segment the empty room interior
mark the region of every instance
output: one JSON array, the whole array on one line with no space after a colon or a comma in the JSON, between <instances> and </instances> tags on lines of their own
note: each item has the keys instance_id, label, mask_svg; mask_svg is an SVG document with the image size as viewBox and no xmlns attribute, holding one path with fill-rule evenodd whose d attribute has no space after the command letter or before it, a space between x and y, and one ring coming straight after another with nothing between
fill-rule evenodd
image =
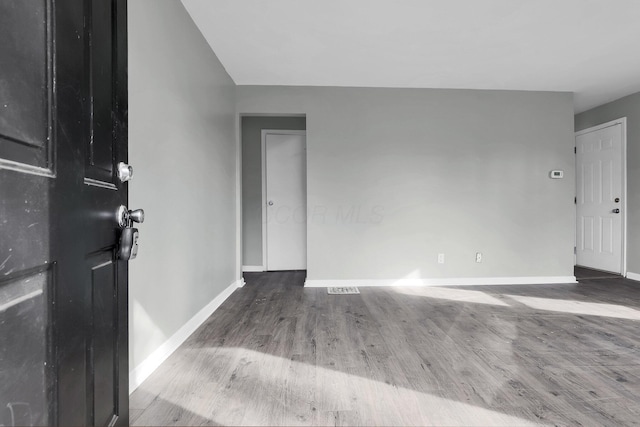
<instances>
[{"instance_id":1,"label":"empty room interior","mask_svg":"<svg viewBox=\"0 0 640 427\"><path fill-rule=\"evenodd\" d=\"M185 425L282 425L591 426L636 425L640 419L640 54L640 5L637 1L465 0L338 1L252 0L113 0L113 26L100 27L99 6L92 6L92 20L61 19L68 2L47 0L45 10L57 17L53 28L56 50L46 50L58 113L48 116L58 169L23 164L13 148L0 148L0 318L5 337L32 336L3 340L0 424ZM83 49L70 48L74 32L61 33L72 20L90 25L88 98L98 105L101 82L111 81L113 138L124 138L107 155L109 168L99 169L100 149L88 144L88 161L75 159L64 138L73 136L73 111L65 106L73 73L62 63ZM12 75L0 88L0 143L32 148L13 113ZM86 294L66 292L65 261L76 255L88 265L92 286ZM92 212L63 215L83 202L56 194L78 181ZM47 208L46 240L30 240L40 221L29 215ZM100 47L112 53L114 75L99 75ZM87 218L107 217L105 239L80 227L92 225ZM84 171L84 178L65 177L66 157ZM99 144L98 106L85 116ZM113 30L112 44L100 45L105 27ZM100 293L100 280L115 283L114 292ZM55 254L97 236L76 251ZM86 302L90 314L71 314ZM0 55L15 45L0 42Z\"/></svg>"}]
</instances>

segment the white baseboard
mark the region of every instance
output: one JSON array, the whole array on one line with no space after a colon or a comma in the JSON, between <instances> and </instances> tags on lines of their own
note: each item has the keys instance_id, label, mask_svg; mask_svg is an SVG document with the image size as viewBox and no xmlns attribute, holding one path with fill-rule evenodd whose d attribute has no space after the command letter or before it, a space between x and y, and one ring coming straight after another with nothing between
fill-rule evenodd
<instances>
[{"instance_id":1,"label":"white baseboard","mask_svg":"<svg viewBox=\"0 0 640 427\"><path fill-rule=\"evenodd\" d=\"M631 272L627 272L626 277L629 279L636 281L640 281L640 274Z\"/></svg>"},{"instance_id":2,"label":"white baseboard","mask_svg":"<svg viewBox=\"0 0 640 427\"><path fill-rule=\"evenodd\" d=\"M394 287L413 286L454 286L487 285L514 285L537 284L560 284L577 283L576 276L539 276L521 277L489 277L467 278L444 278L422 279L377 280L306 280L305 287L342 287L346 286L369 287L390 286Z\"/></svg>"},{"instance_id":3,"label":"white baseboard","mask_svg":"<svg viewBox=\"0 0 640 427\"><path fill-rule=\"evenodd\" d=\"M196 314L166 341L162 344L149 356L129 373L129 392L130 394L164 362L196 329L207 320L210 315L238 288L244 286L244 280L240 279L233 283L224 290Z\"/></svg>"},{"instance_id":4,"label":"white baseboard","mask_svg":"<svg viewBox=\"0 0 640 427\"><path fill-rule=\"evenodd\" d=\"M245 272L264 272L265 270L264 266L259 265L261 266L246 265L248 266L243 265L242 267L242 271Z\"/></svg>"}]
</instances>

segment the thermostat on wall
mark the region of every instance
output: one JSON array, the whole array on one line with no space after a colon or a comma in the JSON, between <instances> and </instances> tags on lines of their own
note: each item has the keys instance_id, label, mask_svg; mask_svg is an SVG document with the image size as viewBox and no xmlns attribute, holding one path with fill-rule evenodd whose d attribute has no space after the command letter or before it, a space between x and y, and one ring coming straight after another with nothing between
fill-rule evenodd
<instances>
[{"instance_id":1,"label":"thermostat on wall","mask_svg":"<svg viewBox=\"0 0 640 427\"><path fill-rule=\"evenodd\" d=\"M561 170L552 170L550 173L550 178L555 179L562 179L564 175L564 172Z\"/></svg>"}]
</instances>

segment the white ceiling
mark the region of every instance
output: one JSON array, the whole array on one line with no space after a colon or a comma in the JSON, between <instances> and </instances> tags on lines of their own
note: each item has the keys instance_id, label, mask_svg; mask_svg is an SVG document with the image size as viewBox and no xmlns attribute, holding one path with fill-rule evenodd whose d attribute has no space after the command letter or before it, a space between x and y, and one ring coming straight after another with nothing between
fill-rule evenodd
<instances>
[{"instance_id":1,"label":"white ceiling","mask_svg":"<svg viewBox=\"0 0 640 427\"><path fill-rule=\"evenodd\" d=\"M582 111L640 90L640 1L636 0L182 0L188 11L237 85L290 85L534 90L575 92L576 111Z\"/></svg>"}]
</instances>

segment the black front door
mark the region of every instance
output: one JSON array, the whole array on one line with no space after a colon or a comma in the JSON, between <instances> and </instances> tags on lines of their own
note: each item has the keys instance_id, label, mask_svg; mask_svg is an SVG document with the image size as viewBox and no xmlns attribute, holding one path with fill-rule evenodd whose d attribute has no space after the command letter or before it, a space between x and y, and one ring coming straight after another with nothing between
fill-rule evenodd
<instances>
[{"instance_id":1,"label":"black front door","mask_svg":"<svg viewBox=\"0 0 640 427\"><path fill-rule=\"evenodd\" d=\"M127 262L116 257L121 230L116 220L116 208L127 203L127 185L117 178L116 163L127 162L127 97L126 0L2 0L0 8L0 425L128 425Z\"/></svg>"}]
</instances>

